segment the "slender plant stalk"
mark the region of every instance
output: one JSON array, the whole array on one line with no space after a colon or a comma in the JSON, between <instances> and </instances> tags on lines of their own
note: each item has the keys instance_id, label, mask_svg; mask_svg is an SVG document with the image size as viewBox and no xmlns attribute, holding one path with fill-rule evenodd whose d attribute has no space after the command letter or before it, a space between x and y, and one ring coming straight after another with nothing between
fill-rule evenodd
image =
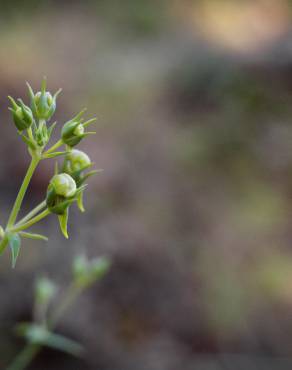
<instances>
[{"instance_id":1,"label":"slender plant stalk","mask_svg":"<svg viewBox=\"0 0 292 370\"><path fill-rule=\"evenodd\" d=\"M18 232L19 231L24 230L30 227L44 218L50 214L50 211L47 209L45 209L45 210L25 223L19 225L11 228L10 231L14 232Z\"/></svg>"},{"instance_id":2,"label":"slender plant stalk","mask_svg":"<svg viewBox=\"0 0 292 370\"><path fill-rule=\"evenodd\" d=\"M7 228L11 227L14 223L16 219L18 214L24 197L31 179L36 168L40 160L37 156L33 156L31 160L31 162L26 174L16 199L7 224Z\"/></svg>"},{"instance_id":3,"label":"slender plant stalk","mask_svg":"<svg viewBox=\"0 0 292 370\"><path fill-rule=\"evenodd\" d=\"M59 147L63 145L63 142L61 138L59 141L58 141L50 148L44 153L44 155L48 154L54 151L59 148Z\"/></svg>"},{"instance_id":4,"label":"slender plant stalk","mask_svg":"<svg viewBox=\"0 0 292 370\"><path fill-rule=\"evenodd\" d=\"M38 205L32 210L23 218L14 225L15 227L19 226L29 220L34 216L40 211L44 208L46 207L46 202L45 200Z\"/></svg>"}]
</instances>

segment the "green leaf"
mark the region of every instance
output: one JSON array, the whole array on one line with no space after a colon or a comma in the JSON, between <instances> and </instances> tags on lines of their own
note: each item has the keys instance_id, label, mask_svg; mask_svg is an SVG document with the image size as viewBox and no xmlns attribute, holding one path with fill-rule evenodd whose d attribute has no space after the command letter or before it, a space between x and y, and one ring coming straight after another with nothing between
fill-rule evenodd
<instances>
[{"instance_id":1,"label":"green leaf","mask_svg":"<svg viewBox=\"0 0 292 370\"><path fill-rule=\"evenodd\" d=\"M103 172L103 169L96 169L98 170L93 170L84 175L84 180L88 179L90 177L100 172Z\"/></svg>"},{"instance_id":2,"label":"green leaf","mask_svg":"<svg viewBox=\"0 0 292 370\"><path fill-rule=\"evenodd\" d=\"M35 240L39 240L48 241L48 238L46 236L39 234L32 233L20 231L19 233L22 237L27 238L33 239Z\"/></svg>"},{"instance_id":3,"label":"green leaf","mask_svg":"<svg viewBox=\"0 0 292 370\"><path fill-rule=\"evenodd\" d=\"M51 348L57 349L66 353L76 356L80 356L83 351L83 347L78 343L72 340L58 334L52 333L48 333L46 340L42 343L45 345Z\"/></svg>"},{"instance_id":4,"label":"green leaf","mask_svg":"<svg viewBox=\"0 0 292 370\"><path fill-rule=\"evenodd\" d=\"M42 326L35 324L23 323L18 325L16 330L17 330L18 335L26 337L29 342L36 344L38 344L62 351L75 356L79 356L83 351L82 346L78 343L61 335L53 333L48 330Z\"/></svg>"},{"instance_id":5,"label":"green leaf","mask_svg":"<svg viewBox=\"0 0 292 370\"><path fill-rule=\"evenodd\" d=\"M8 240L11 251L12 259L12 268L14 268L15 267L17 258L19 254L21 243L21 239L18 233L9 233L7 237L8 237Z\"/></svg>"},{"instance_id":6,"label":"green leaf","mask_svg":"<svg viewBox=\"0 0 292 370\"><path fill-rule=\"evenodd\" d=\"M58 218L61 230L64 236L68 239L67 225L68 221L68 215L69 211L67 207L62 215L58 215Z\"/></svg>"}]
</instances>

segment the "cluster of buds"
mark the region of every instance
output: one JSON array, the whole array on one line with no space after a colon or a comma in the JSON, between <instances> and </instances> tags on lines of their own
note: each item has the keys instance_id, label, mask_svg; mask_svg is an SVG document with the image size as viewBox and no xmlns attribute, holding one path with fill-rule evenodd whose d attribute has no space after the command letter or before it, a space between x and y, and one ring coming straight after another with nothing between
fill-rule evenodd
<instances>
[{"instance_id":1,"label":"cluster of buds","mask_svg":"<svg viewBox=\"0 0 292 370\"><path fill-rule=\"evenodd\" d=\"M39 239L45 239L45 237L38 234L32 234L23 231L28 227L37 222L42 218L49 214L57 214L61 229L65 237L68 237L67 226L69 208L72 203L76 202L80 210L84 212L83 199L83 193L86 186L85 181L89 177L98 171L85 171L93 165L87 154L74 148L84 137L95 133L86 131L86 129L95 119L84 120L85 109L69 120L62 127L59 140L49 148L46 148L57 122L49 125L49 122L56 110L58 96L62 89L59 89L54 95L47 91L46 82L46 78L42 82L40 91L35 93L29 84L27 84L30 101L29 105L25 105L21 99L16 100L9 96L11 106L9 109L12 113L14 123L22 139L26 143L29 152L31 156L34 170L40 160L64 156L64 160L60 173L56 162L55 173L49 183L45 201L33 210L22 220L15 224L20 205L17 201L5 231L2 227L1 232L0 253L8 242L12 247L14 257L18 254L21 236ZM26 188L22 188L19 192L25 192ZM38 214L43 207L47 208ZM64 147L61 151L57 148Z\"/></svg>"},{"instance_id":2,"label":"cluster of buds","mask_svg":"<svg viewBox=\"0 0 292 370\"><path fill-rule=\"evenodd\" d=\"M48 128L46 123L53 115L56 109L56 100L61 90L60 88L52 97L50 92L46 91L46 79L43 79L40 92L34 93L30 85L27 83L30 100L30 106L25 105L21 99L17 99L17 103L12 97L8 97L12 105L9 109L11 110L16 128L17 128L22 138L32 151L43 149L48 142L55 124ZM28 137L23 133L26 129L28 132Z\"/></svg>"},{"instance_id":3,"label":"cluster of buds","mask_svg":"<svg viewBox=\"0 0 292 370\"><path fill-rule=\"evenodd\" d=\"M30 100L30 106L24 104L21 99L15 100L9 96L10 101L12 106L9 108L12 112L14 122L22 138L31 150L42 149L44 148L50 139L51 135L56 123L54 123L48 128L47 124L55 112L57 98L61 91L61 88L53 95L46 90L46 79L44 79L41 86L41 90L35 93L29 84L27 83ZM86 110L84 109L62 126L60 143L61 143L71 148L77 145L85 137L89 135L95 134L95 132L85 130L89 125L95 121L95 118L84 120L83 116ZM28 133L27 137L23 132L28 129Z\"/></svg>"}]
</instances>

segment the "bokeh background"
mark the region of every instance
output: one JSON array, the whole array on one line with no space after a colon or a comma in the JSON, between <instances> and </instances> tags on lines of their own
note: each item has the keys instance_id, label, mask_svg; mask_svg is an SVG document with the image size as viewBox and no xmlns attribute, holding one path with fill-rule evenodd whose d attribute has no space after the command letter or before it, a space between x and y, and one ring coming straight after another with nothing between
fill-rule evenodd
<instances>
[{"instance_id":1,"label":"bokeh background","mask_svg":"<svg viewBox=\"0 0 292 370\"><path fill-rule=\"evenodd\" d=\"M0 2L0 116L1 131L0 162L1 206L0 221L4 224L29 161L7 110L7 94L27 99L26 80L37 90L43 75L47 76L49 89L63 88L56 115L59 126L86 105L89 115L97 115L97 135L84 141L81 146L103 172L90 181L85 201L87 212L81 216L75 208L70 217L70 241L64 240L59 231L56 218L52 217L35 228L51 237L49 243L25 241L15 270L11 271L9 252L0 259L0 369L4 368L24 344L12 333L16 322L31 319L34 279L42 273L53 279L63 288L69 281L72 260L77 253L85 252L90 256L108 255L112 260L112 268L106 277L81 297L60 323L57 331L82 343L86 349L85 357L79 360L49 349L44 349L29 369L124 370L160 370L291 369L292 363L292 39L292 2L287 0L176 0L22 1ZM43 198L53 170L53 163L44 161L34 177L24 204L25 211Z\"/></svg>"}]
</instances>

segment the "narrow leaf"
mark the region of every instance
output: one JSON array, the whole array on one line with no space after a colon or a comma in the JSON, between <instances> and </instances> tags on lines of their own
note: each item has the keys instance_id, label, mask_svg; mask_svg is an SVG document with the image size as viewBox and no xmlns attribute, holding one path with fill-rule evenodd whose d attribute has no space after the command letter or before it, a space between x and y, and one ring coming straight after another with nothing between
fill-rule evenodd
<instances>
[{"instance_id":1,"label":"narrow leaf","mask_svg":"<svg viewBox=\"0 0 292 370\"><path fill-rule=\"evenodd\" d=\"M61 335L53 333L48 330L44 327L40 325L32 323L22 323L16 326L16 332L19 336L26 337L29 342L40 345L45 346L65 352L71 354L75 356L80 356L83 351L82 346L78 343Z\"/></svg>"},{"instance_id":2,"label":"narrow leaf","mask_svg":"<svg viewBox=\"0 0 292 370\"><path fill-rule=\"evenodd\" d=\"M36 240L41 240L48 241L48 238L46 236L39 234L32 233L26 232L21 231L21 232L18 233L22 236L22 237Z\"/></svg>"},{"instance_id":3,"label":"narrow leaf","mask_svg":"<svg viewBox=\"0 0 292 370\"><path fill-rule=\"evenodd\" d=\"M93 170L84 175L83 180L84 181L88 179L90 177L100 172L103 172L103 169L98 169L100 170Z\"/></svg>"},{"instance_id":4,"label":"narrow leaf","mask_svg":"<svg viewBox=\"0 0 292 370\"><path fill-rule=\"evenodd\" d=\"M85 212L85 210L83 202L83 192L80 192L77 197L77 202L78 208L79 208L81 212Z\"/></svg>"},{"instance_id":5,"label":"narrow leaf","mask_svg":"<svg viewBox=\"0 0 292 370\"><path fill-rule=\"evenodd\" d=\"M51 348L57 349L66 353L76 356L80 356L83 351L83 347L78 343L72 340L58 334L48 332L47 336L43 342L43 344Z\"/></svg>"},{"instance_id":6,"label":"narrow leaf","mask_svg":"<svg viewBox=\"0 0 292 370\"><path fill-rule=\"evenodd\" d=\"M65 214L59 215L58 216L59 222L61 230L64 236L64 237L68 239L67 225L68 221L68 212L69 214L68 208L67 208L64 213Z\"/></svg>"},{"instance_id":7,"label":"narrow leaf","mask_svg":"<svg viewBox=\"0 0 292 370\"><path fill-rule=\"evenodd\" d=\"M12 260L12 268L14 268L15 267L17 258L19 254L21 243L21 239L18 233L9 233L8 236L9 245L11 250Z\"/></svg>"}]
</instances>

